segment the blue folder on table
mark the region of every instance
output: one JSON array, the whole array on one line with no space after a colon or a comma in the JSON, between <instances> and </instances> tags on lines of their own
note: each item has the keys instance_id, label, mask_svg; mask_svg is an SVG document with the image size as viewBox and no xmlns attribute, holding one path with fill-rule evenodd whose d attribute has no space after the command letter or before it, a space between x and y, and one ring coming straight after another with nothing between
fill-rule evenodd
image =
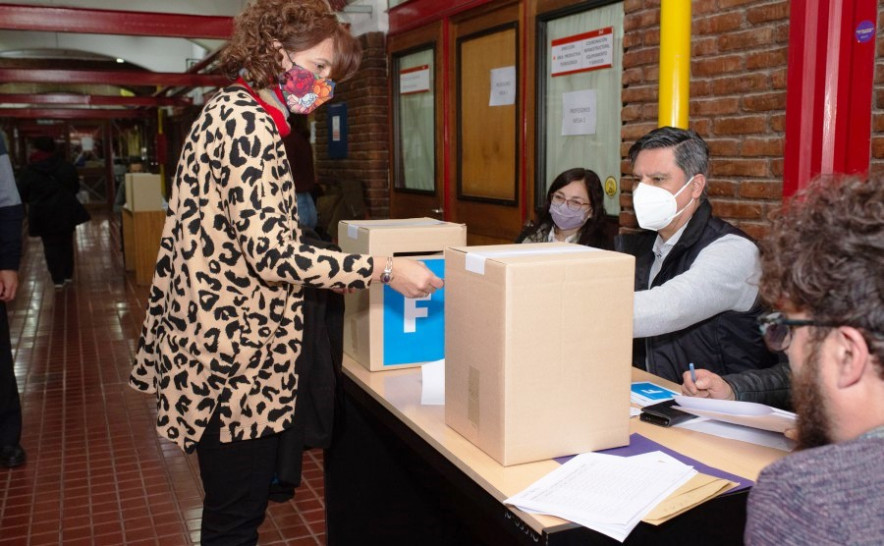
<instances>
[{"instance_id":1,"label":"blue folder on table","mask_svg":"<svg viewBox=\"0 0 884 546\"><path fill-rule=\"evenodd\" d=\"M621 447L598 451L598 453L620 456L632 456L657 451L661 451L677 459L685 464L692 466L699 472L734 482L738 485L726 493L737 492L749 488L754 485L753 481L704 464L696 460L672 450L637 433L632 433L630 437L629 445ZM573 457L573 455L554 459L562 465Z\"/></svg>"}]
</instances>

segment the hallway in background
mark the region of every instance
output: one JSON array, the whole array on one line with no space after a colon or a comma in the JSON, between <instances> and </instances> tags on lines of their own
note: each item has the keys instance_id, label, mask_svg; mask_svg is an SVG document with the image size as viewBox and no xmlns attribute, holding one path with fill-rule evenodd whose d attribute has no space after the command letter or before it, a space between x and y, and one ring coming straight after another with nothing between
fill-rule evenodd
<instances>
[{"instance_id":1,"label":"hallway in background","mask_svg":"<svg viewBox=\"0 0 884 546\"><path fill-rule=\"evenodd\" d=\"M155 397L137 393L126 384L137 341L149 287L135 285L132 274L124 274L117 221L109 214L94 211L92 221L77 228L75 280L61 289L54 288L45 267L40 239L29 238L25 241L18 296L9 306L12 346L24 417L22 444L29 458L24 466L13 469L0 468L0 545L31 546L56 544L75 545L152 545L165 546L199 544L202 494L196 457L183 454L178 447L155 435ZM304 479L292 501L271 504L260 532L260 544L318 545L326 543L321 450L304 454Z\"/></svg>"}]
</instances>

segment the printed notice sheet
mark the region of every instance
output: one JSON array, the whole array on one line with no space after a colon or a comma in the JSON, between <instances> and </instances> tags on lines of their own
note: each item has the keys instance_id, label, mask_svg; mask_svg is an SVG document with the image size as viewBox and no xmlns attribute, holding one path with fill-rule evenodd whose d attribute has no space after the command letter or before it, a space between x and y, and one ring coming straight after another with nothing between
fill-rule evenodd
<instances>
[{"instance_id":1,"label":"printed notice sheet","mask_svg":"<svg viewBox=\"0 0 884 546\"><path fill-rule=\"evenodd\" d=\"M515 104L517 83L516 78L516 66L509 66L500 68L491 69L490 80L490 91L489 106L502 106Z\"/></svg>"},{"instance_id":2,"label":"printed notice sheet","mask_svg":"<svg viewBox=\"0 0 884 546\"><path fill-rule=\"evenodd\" d=\"M503 501L526 511L553 515L593 529L622 542L643 517L667 497L697 474L695 470L664 453L657 451L631 457L621 457L596 453L587 453L576 456L519 493Z\"/></svg>"}]
</instances>

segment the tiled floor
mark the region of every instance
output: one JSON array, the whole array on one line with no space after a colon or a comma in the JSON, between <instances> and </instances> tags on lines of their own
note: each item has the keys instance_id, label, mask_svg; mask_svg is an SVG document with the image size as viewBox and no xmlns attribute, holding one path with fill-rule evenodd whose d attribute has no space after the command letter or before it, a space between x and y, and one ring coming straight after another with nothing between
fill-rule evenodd
<instances>
[{"instance_id":1,"label":"tiled floor","mask_svg":"<svg viewBox=\"0 0 884 546\"><path fill-rule=\"evenodd\" d=\"M158 438L154 431L155 410L153 397L133 391L126 383L144 309L147 287L135 286L132 274L125 274L119 244L118 225L105 214L95 213L91 222L78 228L75 282L60 290L54 289L44 264L40 239L26 240L18 297L9 307L13 349L24 414L23 444L29 456L26 465L11 470L0 467L0 545L89 544L180 545L199 544L202 493L195 454L189 457L172 444ZM260 544L316 545L326 543L321 451L310 451L304 457L304 480L293 501L271 505L260 533Z\"/></svg>"}]
</instances>

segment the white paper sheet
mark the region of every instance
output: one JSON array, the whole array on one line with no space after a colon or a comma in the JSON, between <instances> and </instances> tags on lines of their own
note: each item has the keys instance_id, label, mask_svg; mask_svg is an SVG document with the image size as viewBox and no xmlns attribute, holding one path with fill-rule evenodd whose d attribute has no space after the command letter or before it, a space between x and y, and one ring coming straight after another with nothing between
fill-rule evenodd
<instances>
[{"instance_id":1,"label":"white paper sheet","mask_svg":"<svg viewBox=\"0 0 884 546\"><path fill-rule=\"evenodd\" d=\"M562 136L585 135L596 135L597 117L597 99L595 90L589 89L562 93Z\"/></svg>"},{"instance_id":2,"label":"white paper sheet","mask_svg":"<svg viewBox=\"0 0 884 546\"><path fill-rule=\"evenodd\" d=\"M679 395L674 397L679 409L692 414L730 423L781 433L790 428L796 428L796 414L762 404L750 402L691 397Z\"/></svg>"},{"instance_id":3,"label":"white paper sheet","mask_svg":"<svg viewBox=\"0 0 884 546\"><path fill-rule=\"evenodd\" d=\"M444 359L426 363L421 366L421 405L444 405L445 401L445 374Z\"/></svg>"},{"instance_id":4,"label":"white paper sheet","mask_svg":"<svg viewBox=\"0 0 884 546\"><path fill-rule=\"evenodd\" d=\"M589 453L578 455L519 493L504 501L525 510L557 516L596 530L622 542L643 517L661 501L696 474L694 469L661 452L654 452L632 457L620 457L595 453Z\"/></svg>"},{"instance_id":5,"label":"white paper sheet","mask_svg":"<svg viewBox=\"0 0 884 546\"><path fill-rule=\"evenodd\" d=\"M517 85L516 78L516 66L500 67L490 70L490 91L489 106L497 106L514 105L515 103Z\"/></svg>"},{"instance_id":6,"label":"white paper sheet","mask_svg":"<svg viewBox=\"0 0 884 546\"><path fill-rule=\"evenodd\" d=\"M676 427L682 428L716 436L745 442L790 452L795 449L796 443L792 440L788 439L781 433L733 424L703 417L678 424Z\"/></svg>"}]
</instances>

